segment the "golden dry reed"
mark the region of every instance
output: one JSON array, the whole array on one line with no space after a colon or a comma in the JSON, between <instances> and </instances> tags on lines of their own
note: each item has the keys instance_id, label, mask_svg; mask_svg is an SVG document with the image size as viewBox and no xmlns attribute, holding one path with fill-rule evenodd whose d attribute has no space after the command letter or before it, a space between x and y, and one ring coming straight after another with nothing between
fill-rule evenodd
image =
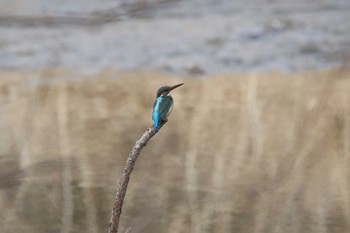
<instances>
[{"instance_id":1,"label":"golden dry reed","mask_svg":"<svg viewBox=\"0 0 350 233\"><path fill-rule=\"evenodd\" d=\"M152 125L151 112L156 90L161 86L185 82L184 86L173 93L175 107L169 121L151 141L142 153L135 168L126 197L120 227L124 229L131 228L131 232L194 233L278 233L323 233L350 232L350 69L339 69L295 74L273 73L258 74L254 73L205 77L198 79L182 78L152 73L105 70L95 75L84 75L66 70L50 70L28 73L2 72L0 82L0 232L8 233L15 232L85 232L89 233L106 232L117 181L121 174L129 150L145 129Z\"/></svg>"}]
</instances>

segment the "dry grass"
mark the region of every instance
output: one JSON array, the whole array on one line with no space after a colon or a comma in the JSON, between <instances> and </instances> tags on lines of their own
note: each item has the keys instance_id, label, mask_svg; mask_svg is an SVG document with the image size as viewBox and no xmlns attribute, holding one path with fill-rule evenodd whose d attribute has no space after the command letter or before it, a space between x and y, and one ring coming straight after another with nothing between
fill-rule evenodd
<instances>
[{"instance_id":1,"label":"dry grass","mask_svg":"<svg viewBox=\"0 0 350 233\"><path fill-rule=\"evenodd\" d=\"M185 85L174 92L175 108L169 122L144 150L136 167L127 195L122 223L125 228L130 226L133 232L213 232L217 233L234 232L272 233L276 232L293 233L350 232L350 204L350 71L346 69L295 74L284 74L278 73L231 75L198 79L184 79L149 73L124 73L107 70L95 76L83 77L78 81L58 82L56 77L71 76L72 72L50 70L39 73L2 73L0 83L0 204L2 211L0 215L0 232L101 232L107 230L116 179L120 174L127 155L134 142L151 123L151 109L156 89L163 84L174 84L185 81ZM34 84L33 79L41 79L41 84Z\"/></svg>"}]
</instances>

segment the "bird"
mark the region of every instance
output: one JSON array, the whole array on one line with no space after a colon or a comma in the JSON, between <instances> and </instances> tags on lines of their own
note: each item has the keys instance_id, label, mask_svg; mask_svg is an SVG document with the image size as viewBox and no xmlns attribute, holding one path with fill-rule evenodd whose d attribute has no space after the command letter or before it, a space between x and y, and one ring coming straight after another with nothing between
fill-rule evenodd
<instances>
[{"instance_id":1,"label":"bird","mask_svg":"<svg viewBox=\"0 0 350 233\"><path fill-rule=\"evenodd\" d=\"M160 129L163 124L167 122L169 116L173 108L174 102L172 96L168 94L176 88L177 88L183 85L185 83L181 83L173 86L164 86L159 88L157 92L156 99L154 102L153 108L152 117L154 124L154 128L157 132Z\"/></svg>"}]
</instances>

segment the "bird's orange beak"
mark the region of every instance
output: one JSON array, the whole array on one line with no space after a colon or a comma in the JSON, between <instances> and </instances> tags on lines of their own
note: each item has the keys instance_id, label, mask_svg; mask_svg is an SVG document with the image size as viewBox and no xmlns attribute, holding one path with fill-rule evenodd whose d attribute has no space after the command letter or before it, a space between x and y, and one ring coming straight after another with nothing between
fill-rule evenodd
<instances>
[{"instance_id":1,"label":"bird's orange beak","mask_svg":"<svg viewBox=\"0 0 350 233\"><path fill-rule=\"evenodd\" d=\"M170 87L169 90L169 91L173 90L178 87L182 86L184 83L181 83Z\"/></svg>"}]
</instances>

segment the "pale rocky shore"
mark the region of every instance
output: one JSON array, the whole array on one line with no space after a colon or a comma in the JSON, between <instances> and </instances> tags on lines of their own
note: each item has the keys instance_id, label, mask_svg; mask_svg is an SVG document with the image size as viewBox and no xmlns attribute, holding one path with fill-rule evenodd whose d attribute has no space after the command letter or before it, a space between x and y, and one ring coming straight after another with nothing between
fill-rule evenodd
<instances>
[{"instance_id":1,"label":"pale rocky shore","mask_svg":"<svg viewBox=\"0 0 350 233\"><path fill-rule=\"evenodd\" d=\"M0 70L38 70L49 67L72 68L85 73L95 73L104 68L111 68L119 70L135 70L158 71L174 74L187 75L198 75L260 71L285 71L289 72L321 69L344 65L350 60L350 1L344 0L305 1L299 0L290 1L254 0L245 1L213 0L169 1L152 0L146 1L105 1L101 2L92 0L86 1L43 1L39 0L27 1L22 0L12 1L0 0Z\"/></svg>"}]
</instances>

